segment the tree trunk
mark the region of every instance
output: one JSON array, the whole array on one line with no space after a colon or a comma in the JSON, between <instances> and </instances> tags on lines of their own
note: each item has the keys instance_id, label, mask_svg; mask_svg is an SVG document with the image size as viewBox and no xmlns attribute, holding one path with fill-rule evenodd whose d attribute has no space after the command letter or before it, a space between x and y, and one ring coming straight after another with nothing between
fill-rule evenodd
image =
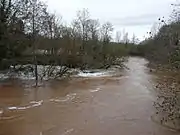
<instances>
[{"instance_id":1,"label":"tree trunk","mask_svg":"<svg viewBox=\"0 0 180 135\"><path fill-rule=\"evenodd\" d=\"M37 88L38 84L38 76L37 63L36 49L35 39L36 41L35 34L35 7L36 3L34 3L33 10L33 18L32 16L33 22L33 53L34 61L35 75L35 81L36 85L35 85Z\"/></svg>"}]
</instances>

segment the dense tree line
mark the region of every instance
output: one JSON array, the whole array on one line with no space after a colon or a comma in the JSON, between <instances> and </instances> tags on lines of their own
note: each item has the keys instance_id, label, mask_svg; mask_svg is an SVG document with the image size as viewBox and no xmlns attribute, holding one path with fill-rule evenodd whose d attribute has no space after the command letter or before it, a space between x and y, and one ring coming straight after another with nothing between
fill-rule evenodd
<instances>
[{"instance_id":1,"label":"dense tree line","mask_svg":"<svg viewBox=\"0 0 180 135\"><path fill-rule=\"evenodd\" d=\"M154 30L154 29L150 32L148 32L149 36L146 40L142 42L140 46L138 46L138 51L145 56L151 61L154 63L168 66L174 68L179 69L180 67L180 45L179 41L180 37L180 15L179 4L173 4L171 5L175 8L174 9L170 18L167 22L164 17L158 19L159 23L159 29Z\"/></svg>"},{"instance_id":2,"label":"dense tree line","mask_svg":"<svg viewBox=\"0 0 180 135\"><path fill-rule=\"evenodd\" d=\"M179 109L180 111L179 84L179 80L180 58L180 15L179 4L173 4L171 5L175 8L174 9L171 16L170 15L170 20L166 21L164 17L158 19L159 23L159 27L156 29L153 28L152 31L148 32L149 36L149 38L148 38L142 42L141 43L137 48L138 52L144 55L150 62L150 64L149 64L151 68L155 68L158 73L162 70L162 74L158 76L157 83L155 90L157 90L157 101L155 101L154 105L157 110L156 114L155 114L153 119L161 124L174 129L179 130L180 126L180 114Z\"/></svg>"},{"instance_id":3,"label":"dense tree line","mask_svg":"<svg viewBox=\"0 0 180 135\"><path fill-rule=\"evenodd\" d=\"M128 53L130 45L128 43L128 34L125 35L124 40L127 40L126 43L113 43L112 40L113 25L109 22L102 24L96 19L92 19L89 14L88 10L84 9L82 11L78 11L76 18L72 21L70 25L66 25L63 23L61 18L52 13L48 12L48 6L40 0L1 0L0 3L0 70L8 69L11 67L15 68L20 65L30 64L35 66L27 68L34 72L37 80L38 80L38 65L50 66L44 71L50 76L54 76L54 70L55 66L60 66L64 68L57 72L59 77L64 74L69 68L79 68L83 69L90 68L107 68L114 64L121 64L121 62L117 62L117 60Z\"/></svg>"}]
</instances>

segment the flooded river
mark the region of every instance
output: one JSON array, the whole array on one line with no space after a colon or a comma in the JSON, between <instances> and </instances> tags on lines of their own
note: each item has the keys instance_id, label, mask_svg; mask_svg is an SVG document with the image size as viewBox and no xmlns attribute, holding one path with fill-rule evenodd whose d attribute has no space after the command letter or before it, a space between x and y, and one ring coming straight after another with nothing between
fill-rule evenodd
<instances>
[{"instance_id":1,"label":"flooded river","mask_svg":"<svg viewBox=\"0 0 180 135\"><path fill-rule=\"evenodd\" d=\"M36 89L25 88L15 83L8 85L0 85L0 135L179 135L180 133L160 125L152 120L152 116L155 112L155 108L153 107L153 103L156 99L154 87L157 76L149 72L148 68L146 67L147 61L144 59L135 57L129 59L126 64L128 68L121 71L121 75L107 76L98 77L96 76L75 77L68 81L53 82L46 86L40 87Z\"/></svg>"}]
</instances>

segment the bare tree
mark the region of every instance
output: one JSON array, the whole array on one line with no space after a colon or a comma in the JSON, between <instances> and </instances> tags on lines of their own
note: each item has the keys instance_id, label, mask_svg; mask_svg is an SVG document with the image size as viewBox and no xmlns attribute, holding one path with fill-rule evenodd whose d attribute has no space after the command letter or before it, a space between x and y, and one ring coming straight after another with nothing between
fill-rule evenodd
<instances>
[{"instance_id":1,"label":"bare tree","mask_svg":"<svg viewBox=\"0 0 180 135\"><path fill-rule=\"evenodd\" d=\"M21 10L21 12L25 15L24 19L25 25L25 30L27 34L31 35L32 46L33 50L34 67L36 82L36 87L38 84L38 71L37 53L36 55L37 47L37 40L40 35L44 35L45 34L43 30L42 30L44 26L45 18L47 11L47 7L44 3L39 0L23 0L23 6Z\"/></svg>"},{"instance_id":2,"label":"bare tree","mask_svg":"<svg viewBox=\"0 0 180 135\"><path fill-rule=\"evenodd\" d=\"M87 9L83 9L82 11L78 11L77 14L76 24L78 28L79 33L80 32L82 40L82 50L84 50L85 45L88 38L88 29L89 31L88 25L90 17L90 15Z\"/></svg>"},{"instance_id":3,"label":"bare tree","mask_svg":"<svg viewBox=\"0 0 180 135\"><path fill-rule=\"evenodd\" d=\"M110 64L109 62L111 61L110 59L109 48L109 44L112 38L111 36L113 31L113 25L109 22L107 22L102 25L100 30L101 34L101 39L100 39L102 43L101 51L103 64L104 67L107 68L111 65Z\"/></svg>"},{"instance_id":4,"label":"bare tree","mask_svg":"<svg viewBox=\"0 0 180 135\"><path fill-rule=\"evenodd\" d=\"M116 33L116 39L115 39L117 43L120 43L121 41L121 33L122 32L118 31Z\"/></svg>"},{"instance_id":5,"label":"bare tree","mask_svg":"<svg viewBox=\"0 0 180 135\"><path fill-rule=\"evenodd\" d=\"M180 4L179 3L175 3L170 5L173 6L173 11L171 15L170 22L179 22L180 20L180 8L179 10ZM178 2L178 1L177 0L177 2Z\"/></svg>"},{"instance_id":6,"label":"bare tree","mask_svg":"<svg viewBox=\"0 0 180 135\"><path fill-rule=\"evenodd\" d=\"M133 33L132 41L130 41L134 44L138 43L137 42L137 39L135 34Z\"/></svg>"},{"instance_id":7,"label":"bare tree","mask_svg":"<svg viewBox=\"0 0 180 135\"><path fill-rule=\"evenodd\" d=\"M109 22L107 22L103 24L101 28L101 40L105 43L109 43L112 37L111 36L113 29L113 25Z\"/></svg>"},{"instance_id":8,"label":"bare tree","mask_svg":"<svg viewBox=\"0 0 180 135\"><path fill-rule=\"evenodd\" d=\"M150 33L151 38L154 38L157 34L161 26L161 24L155 23L154 23L151 29L151 35Z\"/></svg>"},{"instance_id":9,"label":"bare tree","mask_svg":"<svg viewBox=\"0 0 180 135\"><path fill-rule=\"evenodd\" d=\"M93 40L98 40L99 29L100 25L98 20L96 20L90 19L89 22L89 27L90 39Z\"/></svg>"},{"instance_id":10,"label":"bare tree","mask_svg":"<svg viewBox=\"0 0 180 135\"><path fill-rule=\"evenodd\" d=\"M127 44L128 42L129 44L129 39L128 34L126 31L123 36L123 43Z\"/></svg>"}]
</instances>

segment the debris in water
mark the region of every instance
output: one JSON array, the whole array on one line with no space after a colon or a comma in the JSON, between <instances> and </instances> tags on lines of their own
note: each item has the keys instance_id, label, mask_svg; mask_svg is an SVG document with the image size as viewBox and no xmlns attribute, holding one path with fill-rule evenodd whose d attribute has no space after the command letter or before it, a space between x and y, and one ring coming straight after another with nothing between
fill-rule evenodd
<instances>
[{"instance_id":1,"label":"debris in water","mask_svg":"<svg viewBox=\"0 0 180 135\"><path fill-rule=\"evenodd\" d=\"M73 127L72 129L70 129L63 133L62 135L66 135L74 131Z\"/></svg>"},{"instance_id":2,"label":"debris in water","mask_svg":"<svg viewBox=\"0 0 180 135\"><path fill-rule=\"evenodd\" d=\"M72 101L75 97L77 94L75 93L71 93L73 94L69 94L64 97L54 99L50 99L50 102L63 102Z\"/></svg>"},{"instance_id":3,"label":"debris in water","mask_svg":"<svg viewBox=\"0 0 180 135\"><path fill-rule=\"evenodd\" d=\"M32 101L29 103L33 105L23 106L17 107L13 106L15 107L8 107L8 110L24 110L36 107L41 106L43 102L43 100L39 101Z\"/></svg>"},{"instance_id":4,"label":"debris in water","mask_svg":"<svg viewBox=\"0 0 180 135\"><path fill-rule=\"evenodd\" d=\"M100 91L100 88L96 88L95 90L90 90L91 93L92 91L92 93Z\"/></svg>"}]
</instances>

